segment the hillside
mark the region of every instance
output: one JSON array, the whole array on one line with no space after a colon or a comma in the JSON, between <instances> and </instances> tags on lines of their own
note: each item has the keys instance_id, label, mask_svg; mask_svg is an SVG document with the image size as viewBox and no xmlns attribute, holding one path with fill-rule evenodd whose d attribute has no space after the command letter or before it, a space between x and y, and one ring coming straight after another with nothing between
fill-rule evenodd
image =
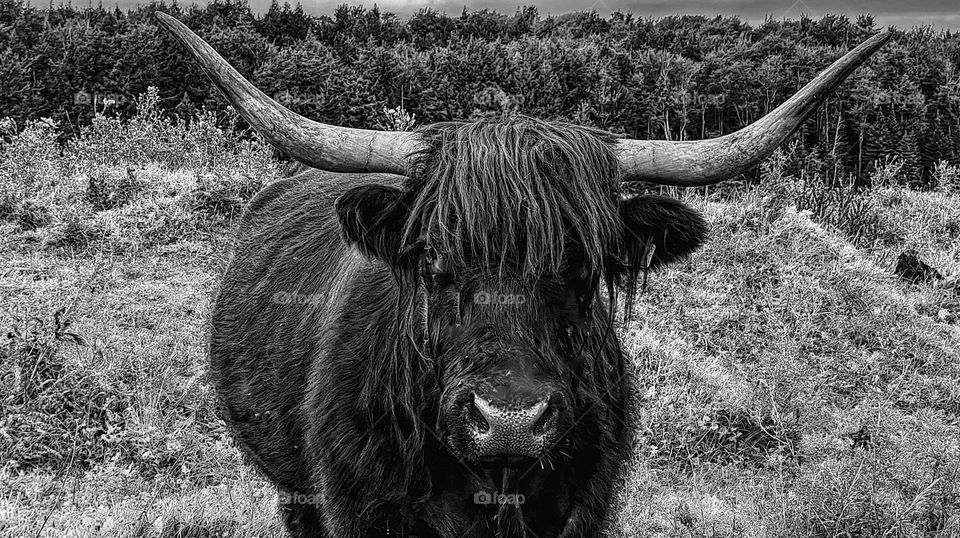
<instances>
[{"instance_id":1,"label":"hillside","mask_svg":"<svg viewBox=\"0 0 960 538\"><path fill-rule=\"evenodd\" d=\"M640 373L642 406L638 447L615 536L956 536L960 531L960 225L960 196L946 192L916 192L895 182L856 194L857 223L823 209L803 210L812 184L768 167L762 185L680 194L708 218L713 236L691 260L652 277L631 318L618 327ZM54 125L37 123L1 146L0 177L0 327L15 332L1 358L0 533L4 536L276 536L280 529L273 490L244 466L213 411L213 397L205 375L205 325L238 210L254 191L279 176L279 165L259 142L243 141L211 122L197 121L188 129L143 115L130 122L104 119L60 150ZM911 248L945 277L931 282L907 283L893 273L899 254Z\"/></svg>"},{"instance_id":2,"label":"hillside","mask_svg":"<svg viewBox=\"0 0 960 538\"><path fill-rule=\"evenodd\" d=\"M724 536L953 536L960 531L960 301L960 291L903 283L892 272L897 250L879 248L866 252L812 221L809 215L757 193L726 203L699 201L714 231L711 242L686 265L661 275L641 300L637 319L624 329L645 380L641 445L622 523L627 536L687 535ZM884 217L899 226L910 244L954 274L960 269L956 233L944 235L942 223L960 219L960 198L894 189L877 193Z\"/></svg>"}]
</instances>

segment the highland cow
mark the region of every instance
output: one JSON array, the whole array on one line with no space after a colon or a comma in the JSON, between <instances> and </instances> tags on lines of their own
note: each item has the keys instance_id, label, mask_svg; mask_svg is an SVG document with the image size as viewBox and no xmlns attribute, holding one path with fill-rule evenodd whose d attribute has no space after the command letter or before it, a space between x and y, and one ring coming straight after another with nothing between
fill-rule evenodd
<instances>
[{"instance_id":1,"label":"highland cow","mask_svg":"<svg viewBox=\"0 0 960 538\"><path fill-rule=\"evenodd\" d=\"M205 43L172 17L158 13L161 22L197 56L202 67L250 124L309 169L269 185L251 201L240 224L236 249L215 302L210 339L211 372L226 423L250 462L279 488L285 525L293 536L543 537L591 537L603 532L632 453L634 396L633 363L620 346L614 321L618 312L629 312L640 277L688 255L706 239L706 224L696 212L675 199L651 195L625 196L620 187L626 180L698 186L734 176L766 157L808 117L831 90L890 37L877 35L844 57L779 108L745 130L714 140L687 142L625 140L598 130L522 117L431 125L411 133L375 132L324 125L296 115L257 91Z\"/></svg>"}]
</instances>

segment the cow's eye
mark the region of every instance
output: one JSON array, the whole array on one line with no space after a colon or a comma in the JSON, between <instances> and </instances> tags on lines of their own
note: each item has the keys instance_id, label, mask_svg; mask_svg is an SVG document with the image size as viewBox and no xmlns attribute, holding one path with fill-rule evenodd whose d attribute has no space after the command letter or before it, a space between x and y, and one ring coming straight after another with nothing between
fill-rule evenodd
<instances>
[{"instance_id":1,"label":"cow's eye","mask_svg":"<svg viewBox=\"0 0 960 538\"><path fill-rule=\"evenodd\" d=\"M423 270L424 276L428 278L435 288L441 288L449 286L454 283L454 274L446 268L443 256L433 248L427 247L424 252L423 259Z\"/></svg>"}]
</instances>

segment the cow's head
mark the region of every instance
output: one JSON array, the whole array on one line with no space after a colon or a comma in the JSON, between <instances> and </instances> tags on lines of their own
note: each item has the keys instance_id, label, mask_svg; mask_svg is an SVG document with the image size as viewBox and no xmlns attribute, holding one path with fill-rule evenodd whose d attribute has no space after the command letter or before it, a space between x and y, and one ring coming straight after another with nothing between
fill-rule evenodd
<instances>
[{"instance_id":1,"label":"cow's head","mask_svg":"<svg viewBox=\"0 0 960 538\"><path fill-rule=\"evenodd\" d=\"M403 189L374 185L356 187L339 198L336 205L345 239L368 256L389 263L412 299L406 303L410 339L422 344L420 353L436 362L443 401L439 402L441 431L449 447L463 460L499 465L506 461L568 453L565 435L605 389L611 365L596 357L610 328L609 310L598 304L604 289L611 300L620 286L631 290L638 274L686 256L703 242L707 227L698 214L674 199L650 195L623 199L614 138L598 130L521 118L435 125L416 132L425 146L416 156Z\"/></svg>"},{"instance_id":2,"label":"cow's head","mask_svg":"<svg viewBox=\"0 0 960 538\"><path fill-rule=\"evenodd\" d=\"M422 339L418 351L435 364L442 391L441 420L449 447L463 458L478 462L547 455L555 446L561 451L565 433L591 397L612 388L610 364L602 362L610 323L609 311L599 306L602 289L612 302L619 286L632 292L638 274L686 256L702 242L706 228L700 216L676 200L652 196L622 197L619 184L628 180L680 186L705 185L738 175L759 163L798 128L836 86L891 37L889 31L873 37L845 55L777 109L745 129L720 138L698 141L654 141L623 139L588 129L527 119L436 125L413 133L373 131L335 127L301 117L266 96L231 68L211 47L175 19L158 12L159 21L198 57L201 67L247 121L270 142L304 164L334 172L387 172L409 177L402 190L378 185L359 186L340 197L336 205L345 238L368 256L389 263L408 292L406 326L411 337ZM626 305L634 298L627 292L622 299Z\"/></svg>"}]
</instances>

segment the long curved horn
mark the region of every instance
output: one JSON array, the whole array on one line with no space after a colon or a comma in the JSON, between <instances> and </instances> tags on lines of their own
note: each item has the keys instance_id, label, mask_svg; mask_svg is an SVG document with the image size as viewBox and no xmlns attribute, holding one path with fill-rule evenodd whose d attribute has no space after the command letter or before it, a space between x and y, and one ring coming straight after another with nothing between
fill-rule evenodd
<instances>
[{"instance_id":1,"label":"long curved horn","mask_svg":"<svg viewBox=\"0 0 960 538\"><path fill-rule=\"evenodd\" d=\"M714 139L693 141L619 140L616 147L625 181L646 181L659 184L681 186L698 186L712 184L735 176L751 168L768 156L808 118L835 88L891 38L892 32L888 30L870 38L838 60L780 106L754 123L739 131Z\"/></svg>"},{"instance_id":2,"label":"long curved horn","mask_svg":"<svg viewBox=\"0 0 960 538\"><path fill-rule=\"evenodd\" d=\"M207 43L178 20L167 14L158 11L156 15L161 25L175 37L195 56L206 75L217 85L243 118L271 144L287 153L296 160L313 167L336 172L383 172L403 175L407 173L408 163L407 156L417 148L418 138L410 133L366 130L333 126L313 121L293 112L269 97L244 78Z\"/></svg>"}]
</instances>

